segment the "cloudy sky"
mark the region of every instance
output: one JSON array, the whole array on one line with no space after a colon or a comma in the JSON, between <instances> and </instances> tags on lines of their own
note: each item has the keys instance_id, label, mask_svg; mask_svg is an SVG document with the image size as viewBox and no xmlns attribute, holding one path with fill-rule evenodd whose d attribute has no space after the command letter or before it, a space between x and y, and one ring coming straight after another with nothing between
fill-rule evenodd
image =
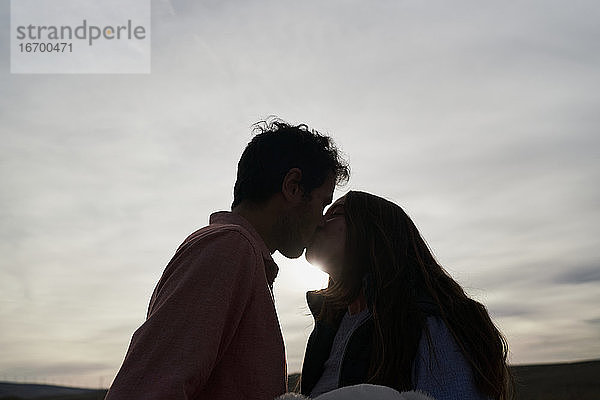
<instances>
[{"instance_id":1,"label":"cloudy sky","mask_svg":"<svg viewBox=\"0 0 600 400\"><path fill-rule=\"evenodd\" d=\"M188 234L206 224L210 213L230 206L237 161L251 134L250 124L273 114L294 123L305 123L333 137L352 165L352 179L336 196L350 189L368 190L397 202L411 215L443 265L477 299L483 301L511 345L511 363L570 361L600 357L600 190L600 113L600 4L596 1L347 1L229 1L155 0L152 4L152 71L145 75L19 75L10 73L10 10L8 0L0 1L0 336L0 380L32 380L91 386L108 385L120 366L132 333L144 319L150 294L175 249ZM276 301L285 338L290 373L299 370L311 324L303 294L323 284L325 276L302 260L287 260L276 254L281 271L276 283Z\"/></svg>"}]
</instances>

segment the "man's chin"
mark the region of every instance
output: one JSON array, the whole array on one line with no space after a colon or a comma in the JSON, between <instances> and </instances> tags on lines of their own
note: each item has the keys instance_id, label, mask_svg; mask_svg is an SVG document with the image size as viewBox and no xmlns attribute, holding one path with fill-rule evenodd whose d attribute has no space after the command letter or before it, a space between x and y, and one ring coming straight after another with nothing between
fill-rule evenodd
<instances>
[{"instance_id":1,"label":"man's chin","mask_svg":"<svg viewBox=\"0 0 600 400\"><path fill-rule=\"evenodd\" d=\"M279 249L279 252L285 257L291 259L295 259L300 257L304 252L304 247L303 247L299 249Z\"/></svg>"}]
</instances>

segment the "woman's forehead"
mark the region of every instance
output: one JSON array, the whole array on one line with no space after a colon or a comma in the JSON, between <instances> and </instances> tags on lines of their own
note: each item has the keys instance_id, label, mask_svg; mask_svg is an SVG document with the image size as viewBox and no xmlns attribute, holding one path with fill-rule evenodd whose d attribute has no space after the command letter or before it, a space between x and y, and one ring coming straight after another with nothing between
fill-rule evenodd
<instances>
[{"instance_id":1,"label":"woman's forehead","mask_svg":"<svg viewBox=\"0 0 600 400\"><path fill-rule=\"evenodd\" d=\"M327 210L328 213L335 212L333 211L339 210L343 210L345 201L345 196L339 197L336 201L331 204Z\"/></svg>"},{"instance_id":2,"label":"woman's forehead","mask_svg":"<svg viewBox=\"0 0 600 400\"><path fill-rule=\"evenodd\" d=\"M341 197L336 200L332 205L332 207L338 205L343 205L345 202L345 195Z\"/></svg>"}]
</instances>

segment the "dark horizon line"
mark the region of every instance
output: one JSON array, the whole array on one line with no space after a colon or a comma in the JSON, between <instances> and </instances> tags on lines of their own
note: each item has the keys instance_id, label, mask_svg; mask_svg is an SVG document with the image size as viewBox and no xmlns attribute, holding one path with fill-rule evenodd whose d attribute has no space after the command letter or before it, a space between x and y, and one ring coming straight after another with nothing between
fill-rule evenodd
<instances>
[{"instance_id":1,"label":"dark horizon line","mask_svg":"<svg viewBox=\"0 0 600 400\"><path fill-rule=\"evenodd\" d=\"M552 366L569 365L591 363L600 363L600 358L595 358L593 359L587 359L571 361L556 362L540 363L518 364L510 364L509 367L516 367L520 368L525 367L545 367ZM0 384L21 385L40 386L61 388L65 388L77 390L96 391L104 391L109 389L107 388L90 388L74 386L51 384L47 383L25 382L0 381ZM296 376L300 375L300 372L293 372L288 374L288 377L292 376Z\"/></svg>"}]
</instances>

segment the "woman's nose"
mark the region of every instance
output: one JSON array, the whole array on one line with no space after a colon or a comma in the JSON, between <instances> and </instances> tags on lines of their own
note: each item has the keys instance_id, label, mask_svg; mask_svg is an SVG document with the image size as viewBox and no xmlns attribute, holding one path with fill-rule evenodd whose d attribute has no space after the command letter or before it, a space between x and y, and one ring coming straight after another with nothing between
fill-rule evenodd
<instances>
[{"instance_id":1,"label":"woman's nose","mask_svg":"<svg viewBox=\"0 0 600 400\"><path fill-rule=\"evenodd\" d=\"M325 226L326 220L326 219L325 215L321 215L321 217L319 221L318 226L319 227L321 228Z\"/></svg>"}]
</instances>

